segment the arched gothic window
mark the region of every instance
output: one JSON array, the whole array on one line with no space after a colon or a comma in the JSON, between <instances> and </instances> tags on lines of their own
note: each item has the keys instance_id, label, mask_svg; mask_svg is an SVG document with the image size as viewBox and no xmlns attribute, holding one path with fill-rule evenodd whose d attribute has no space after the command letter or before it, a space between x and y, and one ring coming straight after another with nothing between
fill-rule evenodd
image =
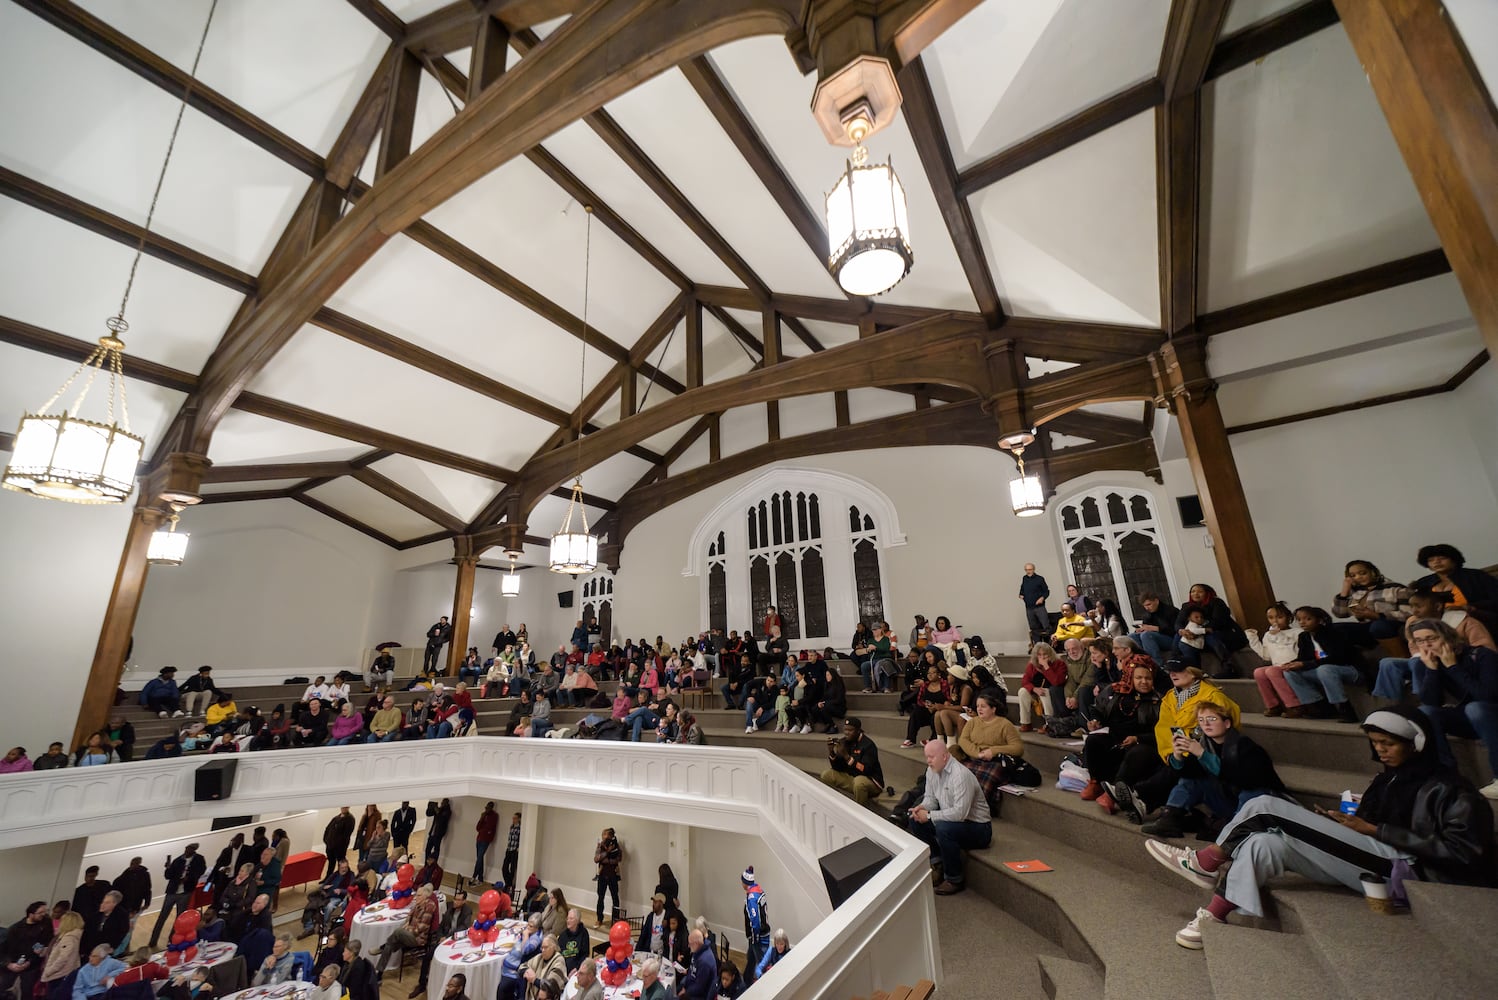
<instances>
[{"instance_id":1,"label":"arched gothic window","mask_svg":"<svg viewBox=\"0 0 1498 1000\"><path fill-rule=\"evenodd\" d=\"M881 548L905 542L888 499L860 480L815 470L784 469L768 472L723 501L702 521L692 539L687 574L702 576L702 620L711 627L759 632L767 607L775 606L781 618L783 635L798 648L841 642L858 620L878 621L884 614Z\"/></svg>"},{"instance_id":2,"label":"arched gothic window","mask_svg":"<svg viewBox=\"0 0 1498 1000\"><path fill-rule=\"evenodd\" d=\"M588 628L591 642L601 643L606 649L612 642L612 621L614 586L615 582L612 573L604 568L580 579L578 590L581 600L581 617Z\"/></svg>"},{"instance_id":3,"label":"arched gothic window","mask_svg":"<svg viewBox=\"0 0 1498 1000\"><path fill-rule=\"evenodd\" d=\"M1066 565L1070 566L1070 579L1082 592L1098 599L1113 599L1129 622L1138 621L1145 612L1135 604L1139 593L1153 592L1172 605L1170 574L1151 495L1136 489L1105 486L1086 490L1057 505L1056 516L1061 535Z\"/></svg>"}]
</instances>

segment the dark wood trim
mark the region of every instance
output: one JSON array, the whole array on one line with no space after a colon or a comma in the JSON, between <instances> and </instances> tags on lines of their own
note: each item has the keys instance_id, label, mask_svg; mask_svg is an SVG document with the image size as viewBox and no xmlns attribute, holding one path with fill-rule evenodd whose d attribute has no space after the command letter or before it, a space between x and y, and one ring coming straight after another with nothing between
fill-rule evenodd
<instances>
[{"instance_id":1,"label":"dark wood trim","mask_svg":"<svg viewBox=\"0 0 1498 1000\"><path fill-rule=\"evenodd\" d=\"M444 541L454 537L454 533L446 531L438 531L401 542L396 545L397 550L403 551L435 542ZM484 568L499 568L497 567L480 567Z\"/></svg>"},{"instance_id":2,"label":"dark wood trim","mask_svg":"<svg viewBox=\"0 0 1498 1000\"><path fill-rule=\"evenodd\" d=\"M686 358L686 388L699 388L704 381L702 306L694 297L686 302L684 331Z\"/></svg>"},{"instance_id":3,"label":"dark wood trim","mask_svg":"<svg viewBox=\"0 0 1498 1000\"><path fill-rule=\"evenodd\" d=\"M393 61L391 69L392 77L383 120L379 135L379 143L375 166L375 179L381 178L406 158L411 153L415 114L422 71L422 64L418 56L409 51L401 51Z\"/></svg>"},{"instance_id":4,"label":"dark wood trim","mask_svg":"<svg viewBox=\"0 0 1498 1000\"><path fill-rule=\"evenodd\" d=\"M850 411L848 390L837 390L834 394L835 418L835 426L840 427L850 426Z\"/></svg>"},{"instance_id":5,"label":"dark wood trim","mask_svg":"<svg viewBox=\"0 0 1498 1000\"><path fill-rule=\"evenodd\" d=\"M1148 328L1080 321L1053 320L1025 317L1010 317L998 334L1015 340L1026 354L1046 359L1073 361L1079 363L1135 357L1158 348L1165 338L1163 331Z\"/></svg>"},{"instance_id":6,"label":"dark wood trim","mask_svg":"<svg viewBox=\"0 0 1498 1000\"><path fill-rule=\"evenodd\" d=\"M276 463L244 465L214 465L205 472L202 480L205 485L213 484L344 476L354 473L353 465L345 461Z\"/></svg>"},{"instance_id":7,"label":"dark wood trim","mask_svg":"<svg viewBox=\"0 0 1498 1000\"><path fill-rule=\"evenodd\" d=\"M920 158L928 182L942 215L949 237L959 259L973 297L990 328L998 327L1004 320L1005 315L968 200L957 193L958 174L952 155L949 141L922 61L918 58L904 66L898 75L903 100L901 109Z\"/></svg>"},{"instance_id":8,"label":"dark wood trim","mask_svg":"<svg viewBox=\"0 0 1498 1000\"><path fill-rule=\"evenodd\" d=\"M399 543L388 535L325 503L304 493L295 493L290 498L304 505L367 536L392 548L399 549Z\"/></svg>"},{"instance_id":9,"label":"dark wood trim","mask_svg":"<svg viewBox=\"0 0 1498 1000\"><path fill-rule=\"evenodd\" d=\"M716 414L711 417L708 427L709 441L709 462L719 462L722 458L721 437L721 415Z\"/></svg>"},{"instance_id":10,"label":"dark wood trim","mask_svg":"<svg viewBox=\"0 0 1498 1000\"><path fill-rule=\"evenodd\" d=\"M191 82L191 90L187 98L189 106L298 170L319 179L324 173L324 160L315 152L247 111L200 81L192 81L186 72L68 0L14 0L21 6L101 54L180 99Z\"/></svg>"},{"instance_id":11,"label":"dark wood trim","mask_svg":"<svg viewBox=\"0 0 1498 1000\"><path fill-rule=\"evenodd\" d=\"M295 495L292 490L284 489L266 489L217 493L203 493L200 500L204 504L214 504L244 502L277 499L292 499Z\"/></svg>"},{"instance_id":12,"label":"dark wood trim","mask_svg":"<svg viewBox=\"0 0 1498 1000\"><path fill-rule=\"evenodd\" d=\"M747 290L729 286L696 284L693 291L705 305L759 311L767 305L780 314L855 326L863 317L869 316L881 326L897 326L939 316L955 316L981 320L978 312L903 305L884 302L826 298L822 297L779 293L772 294L768 303L763 302Z\"/></svg>"},{"instance_id":13,"label":"dark wood trim","mask_svg":"<svg viewBox=\"0 0 1498 1000\"><path fill-rule=\"evenodd\" d=\"M1121 444L1137 440L1142 434L1140 421L1118 417L1102 413L1074 410L1046 423L1044 429L1076 437L1087 438L1100 445Z\"/></svg>"},{"instance_id":14,"label":"dark wood trim","mask_svg":"<svg viewBox=\"0 0 1498 1000\"><path fill-rule=\"evenodd\" d=\"M513 471L421 442L405 438L254 393L244 392L239 395L237 408L258 415L301 426L327 434L457 470L495 481L508 482L517 474Z\"/></svg>"},{"instance_id":15,"label":"dark wood trim","mask_svg":"<svg viewBox=\"0 0 1498 1000\"><path fill-rule=\"evenodd\" d=\"M461 519L373 469L366 467L353 472L352 478L450 532L461 532L464 526Z\"/></svg>"},{"instance_id":16,"label":"dark wood trim","mask_svg":"<svg viewBox=\"0 0 1498 1000\"><path fill-rule=\"evenodd\" d=\"M467 96L469 101L477 98L482 90L500 78L505 71L509 47L510 34L507 28L495 17L483 15L473 33Z\"/></svg>"},{"instance_id":17,"label":"dark wood trim","mask_svg":"<svg viewBox=\"0 0 1498 1000\"><path fill-rule=\"evenodd\" d=\"M1162 86L1164 103L1169 103L1187 94L1196 92L1202 85L1229 6L1229 0L1173 0L1168 19L1157 76Z\"/></svg>"},{"instance_id":18,"label":"dark wood trim","mask_svg":"<svg viewBox=\"0 0 1498 1000\"><path fill-rule=\"evenodd\" d=\"M1218 334L1444 274L1451 272L1451 266L1443 250L1435 249L1261 298L1200 315L1197 326L1199 332L1209 335Z\"/></svg>"},{"instance_id":19,"label":"dark wood trim","mask_svg":"<svg viewBox=\"0 0 1498 1000\"><path fill-rule=\"evenodd\" d=\"M1006 148L959 172L956 187L957 196L965 199L982 189L1158 105L1163 102L1163 89L1157 80L1151 79L1136 84L1093 105L1032 136Z\"/></svg>"},{"instance_id":20,"label":"dark wood trim","mask_svg":"<svg viewBox=\"0 0 1498 1000\"><path fill-rule=\"evenodd\" d=\"M761 314L762 358L766 366L778 364L783 358L782 352L780 322L778 314L771 309L766 309Z\"/></svg>"},{"instance_id":21,"label":"dark wood trim","mask_svg":"<svg viewBox=\"0 0 1498 1000\"><path fill-rule=\"evenodd\" d=\"M1338 13L1331 0L1310 0L1280 14L1244 28L1220 40L1214 50L1206 71L1206 80L1211 81L1233 70L1250 64L1278 50L1338 23Z\"/></svg>"},{"instance_id":22,"label":"dark wood trim","mask_svg":"<svg viewBox=\"0 0 1498 1000\"><path fill-rule=\"evenodd\" d=\"M825 347L800 320L792 316L780 314L781 323L795 335L807 348L814 352L823 351Z\"/></svg>"},{"instance_id":23,"label":"dark wood trim","mask_svg":"<svg viewBox=\"0 0 1498 1000\"><path fill-rule=\"evenodd\" d=\"M767 439L771 442L778 442L781 438L779 400L771 400L766 403Z\"/></svg>"},{"instance_id":24,"label":"dark wood trim","mask_svg":"<svg viewBox=\"0 0 1498 1000\"><path fill-rule=\"evenodd\" d=\"M143 227L84 202L58 190L0 165L0 194L134 249L140 242ZM176 241L152 233L146 235L144 252L184 270L244 294L253 295L258 285L255 277Z\"/></svg>"},{"instance_id":25,"label":"dark wood trim","mask_svg":"<svg viewBox=\"0 0 1498 1000\"><path fill-rule=\"evenodd\" d=\"M404 22L379 0L346 0L353 8L363 15L378 29L394 41L400 41L404 36L406 27Z\"/></svg>"},{"instance_id":26,"label":"dark wood trim","mask_svg":"<svg viewBox=\"0 0 1498 1000\"><path fill-rule=\"evenodd\" d=\"M82 362L97 347L96 343L73 338L6 316L0 316L0 341L75 362ZM195 375L127 353L124 357L123 368L126 377L184 393L190 393L196 388L197 379Z\"/></svg>"},{"instance_id":27,"label":"dark wood trim","mask_svg":"<svg viewBox=\"0 0 1498 1000\"><path fill-rule=\"evenodd\" d=\"M765 348L761 340L755 336L731 314L721 307L714 305L706 305L706 309L742 344L759 360L763 359Z\"/></svg>"},{"instance_id":28,"label":"dark wood trim","mask_svg":"<svg viewBox=\"0 0 1498 1000\"><path fill-rule=\"evenodd\" d=\"M582 502L586 505L602 510L606 513L615 509L616 502L602 497L598 495L584 491L582 495ZM551 495L563 499L571 500L571 487L560 487L552 491Z\"/></svg>"},{"instance_id":29,"label":"dark wood trim","mask_svg":"<svg viewBox=\"0 0 1498 1000\"><path fill-rule=\"evenodd\" d=\"M1447 391L1454 391L1462 386L1465 382L1488 362L1490 355L1489 350L1483 349L1470 361L1450 379L1445 384Z\"/></svg>"}]
</instances>

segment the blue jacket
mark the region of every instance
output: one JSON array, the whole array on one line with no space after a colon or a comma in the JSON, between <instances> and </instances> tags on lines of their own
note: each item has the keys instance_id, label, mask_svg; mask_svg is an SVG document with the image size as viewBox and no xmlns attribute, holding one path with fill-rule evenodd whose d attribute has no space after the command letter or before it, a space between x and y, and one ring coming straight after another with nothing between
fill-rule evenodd
<instances>
[{"instance_id":1,"label":"blue jacket","mask_svg":"<svg viewBox=\"0 0 1498 1000\"><path fill-rule=\"evenodd\" d=\"M719 975L716 958L712 950L705 945L692 955L690 967L682 982L682 989L687 1000L710 1000L715 997L719 986Z\"/></svg>"},{"instance_id":2,"label":"blue jacket","mask_svg":"<svg viewBox=\"0 0 1498 1000\"><path fill-rule=\"evenodd\" d=\"M778 951L772 946L765 951L756 970L756 979L761 977L780 960L789 954L790 948L788 947L785 952Z\"/></svg>"},{"instance_id":3,"label":"blue jacket","mask_svg":"<svg viewBox=\"0 0 1498 1000\"><path fill-rule=\"evenodd\" d=\"M143 707L149 705L149 699L154 695L178 697L179 693L178 686L174 680L168 680L159 676L146 683L139 696L138 702Z\"/></svg>"},{"instance_id":4,"label":"blue jacket","mask_svg":"<svg viewBox=\"0 0 1498 1000\"><path fill-rule=\"evenodd\" d=\"M520 966L532 956L539 953L543 936L539 929L511 950L502 961L501 973L502 979L517 979Z\"/></svg>"}]
</instances>

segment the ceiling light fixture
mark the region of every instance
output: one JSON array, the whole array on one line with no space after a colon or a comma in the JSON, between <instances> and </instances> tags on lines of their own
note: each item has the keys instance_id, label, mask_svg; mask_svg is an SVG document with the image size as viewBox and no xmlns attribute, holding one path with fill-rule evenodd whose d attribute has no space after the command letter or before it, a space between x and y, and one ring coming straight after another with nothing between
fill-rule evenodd
<instances>
[{"instance_id":1,"label":"ceiling light fixture","mask_svg":"<svg viewBox=\"0 0 1498 1000\"><path fill-rule=\"evenodd\" d=\"M845 112L843 120L847 135L855 147L844 171L826 198L826 220L829 237L828 269L844 291L854 295L873 296L889 291L909 273L913 265L905 191L889 159L884 164L868 163L868 151L862 142L872 129L871 114L863 102Z\"/></svg>"},{"instance_id":2,"label":"ceiling light fixture","mask_svg":"<svg viewBox=\"0 0 1498 1000\"><path fill-rule=\"evenodd\" d=\"M998 442L1001 447L1013 452L1018 468L1018 476L1012 479L1010 484L1012 509L1015 515L1021 517L1037 516L1044 512L1046 501L1044 489L1039 476L1026 474L1023 456L1024 448L1035 441L1034 430L1026 430L1005 435Z\"/></svg>"},{"instance_id":3,"label":"ceiling light fixture","mask_svg":"<svg viewBox=\"0 0 1498 1000\"><path fill-rule=\"evenodd\" d=\"M96 348L36 413L23 413L0 485L38 497L84 504L121 503L130 496L144 445L144 437L130 432L123 368L124 335L129 329L125 313L196 74L218 0L213 0L169 141L117 314L105 321L109 333L98 340ZM107 420L102 422L79 417L94 380L107 369L109 389ZM88 374L75 401L56 415L47 412L86 370ZM185 548L187 535L180 535L181 545ZM120 416L116 422L116 399Z\"/></svg>"},{"instance_id":4,"label":"ceiling light fixture","mask_svg":"<svg viewBox=\"0 0 1498 1000\"><path fill-rule=\"evenodd\" d=\"M510 560L510 568L508 573L501 578L501 586L500 591L502 597L515 597L520 595L520 579L515 572L515 565L516 553L508 553Z\"/></svg>"},{"instance_id":5,"label":"ceiling light fixture","mask_svg":"<svg viewBox=\"0 0 1498 1000\"><path fill-rule=\"evenodd\" d=\"M580 366L580 380L577 434L577 467L566 514L559 531L550 538L549 567L551 571L575 576L591 572L597 568L599 543L597 536L589 532L581 482L582 454L582 415L585 396L585 378L589 289L591 258L591 236L592 206L584 206L587 217L585 245L584 294L582 325L582 360ZM581 516L581 531L574 531L572 525L575 512Z\"/></svg>"},{"instance_id":6,"label":"ceiling light fixture","mask_svg":"<svg viewBox=\"0 0 1498 1000\"><path fill-rule=\"evenodd\" d=\"M153 533L148 546L147 561L154 565L180 566L184 561L190 538L189 533L177 533L176 529L180 518L180 513L184 505L174 502L170 504L172 514L166 527L159 529Z\"/></svg>"}]
</instances>

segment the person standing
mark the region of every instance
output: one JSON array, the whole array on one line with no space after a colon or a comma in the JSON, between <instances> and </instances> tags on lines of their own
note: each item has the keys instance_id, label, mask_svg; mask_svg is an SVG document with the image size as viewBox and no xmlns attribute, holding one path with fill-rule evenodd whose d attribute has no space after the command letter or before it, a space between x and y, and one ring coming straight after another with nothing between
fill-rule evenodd
<instances>
[{"instance_id":1,"label":"person standing","mask_svg":"<svg viewBox=\"0 0 1498 1000\"><path fill-rule=\"evenodd\" d=\"M484 880L484 860L488 850L497 836L498 817L494 802L490 801L486 805L476 824L476 858L471 879L476 882Z\"/></svg>"},{"instance_id":2,"label":"person standing","mask_svg":"<svg viewBox=\"0 0 1498 1000\"><path fill-rule=\"evenodd\" d=\"M151 901L153 893L150 874L143 864L142 858L136 857L131 859L128 866L114 881L114 888L122 893L122 905L129 915L130 924L132 928L138 916Z\"/></svg>"},{"instance_id":3,"label":"person standing","mask_svg":"<svg viewBox=\"0 0 1498 1000\"><path fill-rule=\"evenodd\" d=\"M769 948L771 930L766 895L758 883L753 866L749 865L741 875L741 883L745 891L744 920L746 943L745 979L747 983L753 983L760 960Z\"/></svg>"},{"instance_id":4,"label":"person standing","mask_svg":"<svg viewBox=\"0 0 1498 1000\"><path fill-rule=\"evenodd\" d=\"M416 813L409 801L403 801L400 808L395 811L391 818L391 834L396 853L409 853L409 841L416 824Z\"/></svg>"},{"instance_id":5,"label":"person standing","mask_svg":"<svg viewBox=\"0 0 1498 1000\"><path fill-rule=\"evenodd\" d=\"M328 864L327 875L331 876L337 869L337 862L345 859L355 828L355 822L348 806L343 806L325 827L323 840Z\"/></svg>"},{"instance_id":6,"label":"person standing","mask_svg":"<svg viewBox=\"0 0 1498 1000\"><path fill-rule=\"evenodd\" d=\"M358 850L358 861L367 861L369 852L369 842L375 835L382 817L377 805L371 803L366 805L366 810L358 822L353 845Z\"/></svg>"},{"instance_id":7,"label":"person standing","mask_svg":"<svg viewBox=\"0 0 1498 1000\"><path fill-rule=\"evenodd\" d=\"M166 893L162 898L162 912L156 914L156 927L151 928L151 948L156 948L169 914L174 910L180 916L192 907L192 895L208 866L208 862L198 852L198 844L187 844L180 855L166 859Z\"/></svg>"},{"instance_id":8,"label":"person standing","mask_svg":"<svg viewBox=\"0 0 1498 1000\"><path fill-rule=\"evenodd\" d=\"M54 931L46 901L35 901L27 907L24 917L10 926L4 940L0 945L0 996L9 996L13 986L19 981L22 1000L30 998L43 972L45 951L53 939Z\"/></svg>"},{"instance_id":9,"label":"person standing","mask_svg":"<svg viewBox=\"0 0 1498 1000\"><path fill-rule=\"evenodd\" d=\"M1024 574L1021 578L1018 595L1024 604L1027 625L1029 629L1031 643L1045 641L1050 633L1050 623L1045 604L1049 596L1049 590L1045 578L1037 574L1034 564L1028 562L1024 567Z\"/></svg>"},{"instance_id":10,"label":"person standing","mask_svg":"<svg viewBox=\"0 0 1498 1000\"><path fill-rule=\"evenodd\" d=\"M502 881L507 886L513 885L517 874L521 827L521 813L517 812L513 814L511 824L509 828L506 848L502 863Z\"/></svg>"},{"instance_id":11,"label":"person standing","mask_svg":"<svg viewBox=\"0 0 1498 1000\"><path fill-rule=\"evenodd\" d=\"M422 669L424 673L434 673L438 671L438 664L442 648L451 640L452 632L452 627L447 616L442 616L437 623L427 630Z\"/></svg>"},{"instance_id":12,"label":"person standing","mask_svg":"<svg viewBox=\"0 0 1498 1000\"><path fill-rule=\"evenodd\" d=\"M71 909L79 913L87 920L98 913L102 899L111 888L111 882L98 878L99 869L97 865L91 865L84 871L84 880L75 890L71 903Z\"/></svg>"},{"instance_id":13,"label":"person standing","mask_svg":"<svg viewBox=\"0 0 1498 1000\"><path fill-rule=\"evenodd\" d=\"M426 807L426 814L430 819L427 830L425 842L424 855L427 861L434 862L438 860L442 843L445 838L451 820L452 810L448 799L444 798L441 802L429 801Z\"/></svg>"},{"instance_id":14,"label":"person standing","mask_svg":"<svg viewBox=\"0 0 1498 1000\"><path fill-rule=\"evenodd\" d=\"M941 879L933 891L939 895L952 895L965 889L962 849L986 848L992 842L991 810L977 779L968 768L951 756L943 740L931 740L925 744L924 754L928 767L923 801L911 811L907 822L910 832L929 845L934 878L939 875Z\"/></svg>"},{"instance_id":15,"label":"person standing","mask_svg":"<svg viewBox=\"0 0 1498 1000\"><path fill-rule=\"evenodd\" d=\"M611 924L620 919L620 866L622 862L622 848L616 837L614 827L603 828L601 838L595 849L594 861L598 868L596 879L598 890L596 912L596 926L601 928L605 926L603 919L603 904L606 890L612 896Z\"/></svg>"}]
</instances>

